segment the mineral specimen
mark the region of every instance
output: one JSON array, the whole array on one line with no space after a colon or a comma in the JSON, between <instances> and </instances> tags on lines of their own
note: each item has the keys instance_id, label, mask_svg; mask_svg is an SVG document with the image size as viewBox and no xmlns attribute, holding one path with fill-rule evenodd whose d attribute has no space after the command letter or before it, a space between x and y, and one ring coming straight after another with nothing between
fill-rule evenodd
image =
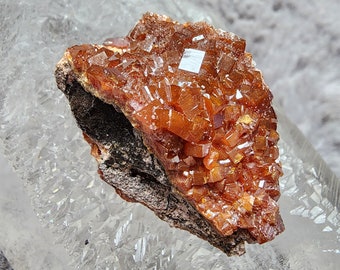
<instances>
[{"instance_id":1,"label":"mineral specimen","mask_svg":"<svg viewBox=\"0 0 340 270\"><path fill-rule=\"evenodd\" d=\"M279 138L275 113L271 105L272 95L259 70L255 68L251 54L245 51L246 41L233 34L215 29L205 22L181 24L165 17L147 12L126 37L108 39L101 45L79 45L68 48L64 57L71 66L77 80L86 91L122 112L132 125L142 136L145 146L153 153L164 169L173 190L191 204L218 232L222 236L229 236L240 230L246 230L255 241L262 244L272 239L284 229L277 202L280 195L278 181L282 173L281 166L278 160L279 152L277 145Z\"/></svg>"}]
</instances>

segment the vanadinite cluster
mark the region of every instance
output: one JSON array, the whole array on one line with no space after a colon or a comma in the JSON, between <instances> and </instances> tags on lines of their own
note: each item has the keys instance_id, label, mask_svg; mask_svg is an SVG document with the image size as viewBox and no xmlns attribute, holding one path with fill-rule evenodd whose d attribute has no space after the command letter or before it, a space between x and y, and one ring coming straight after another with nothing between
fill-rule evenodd
<instances>
[{"instance_id":1,"label":"vanadinite cluster","mask_svg":"<svg viewBox=\"0 0 340 270\"><path fill-rule=\"evenodd\" d=\"M277 120L271 104L272 94L263 80L261 72L254 67L251 54L245 51L246 42L234 34L215 29L204 22L180 24L165 16L147 13L126 37L109 39L102 45L82 45L69 48L66 55L84 86L96 96L120 109L143 137L145 145L153 152L163 166L172 185L183 196L223 235L230 235L238 229L247 229L257 242L262 243L271 240L284 229L277 202L280 195L278 180L282 173L281 167L278 161L279 151L277 145L279 136L276 130Z\"/></svg>"}]
</instances>

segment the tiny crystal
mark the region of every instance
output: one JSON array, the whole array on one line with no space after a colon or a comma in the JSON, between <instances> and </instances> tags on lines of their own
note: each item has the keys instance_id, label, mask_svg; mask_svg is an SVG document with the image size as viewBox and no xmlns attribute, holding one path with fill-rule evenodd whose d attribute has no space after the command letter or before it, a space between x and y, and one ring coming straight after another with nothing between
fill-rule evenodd
<instances>
[{"instance_id":1,"label":"tiny crystal","mask_svg":"<svg viewBox=\"0 0 340 270\"><path fill-rule=\"evenodd\" d=\"M196 41L198 41L204 39L204 35L200 35L195 37L191 40L195 42Z\"/></svg>"},{"instance_id":2,"label":"tiny crystal","mask_svg":"<svg viewBox=\"0 0 340 270\"><path fill-rule=\"evenodd\" d=\"M185 48L184 53L179 65L179 69L185 70L190 72L199 73L202 63L204 58L205 52L203 51L192 49L186 49Z\"/></svg>"}]
</instances>

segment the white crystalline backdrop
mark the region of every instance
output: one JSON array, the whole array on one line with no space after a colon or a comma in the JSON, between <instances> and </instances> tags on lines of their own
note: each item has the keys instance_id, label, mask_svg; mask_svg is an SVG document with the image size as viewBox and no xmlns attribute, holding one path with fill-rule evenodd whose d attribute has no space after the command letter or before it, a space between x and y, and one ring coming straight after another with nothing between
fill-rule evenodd
<instances>
[{"instance_id":1,"label":"white crystalline backdrop","mask_svg":"<svg viewBox=\"0 0 340 270\"><path fill-rule=\"evenodd\" d=\"M287 230L272 243L260 246L248 246L246 255L240 258L229 258L208 244L185 232L170 228L142 206L123 202L97 175L95 162L72 117L66 100L56 87L53 75L55 65L67 47L79 43L101 43L108 37L125 35L144 11L153 11L166 14L180 21L205 20L220 28L234 32L247 40L247 50L253 53L254 58L273 92L277 103L281 105L286 115L297 124L334 171L339 175L340 89L340 24L338 17L340 6L336 1L328 1L327 5L320 1L214 1L119 1L34 1L29 3L16 1L0 1L1 56L0 69L0 146L22 180L14 183L27 184L26 195L31 198L37 215L48 228L41 243L33 237L28 251L28 244L17 244L12 230L0 233L0 249L12 259L14 269L23 269L36 263L42 269L61 264L77 266L81 269L203 269L254 269L334 269L340 263L339 212L334 206L338 204L339 184L304 139L280 113L280 124L282 161L285 175L282 181L282 196L280 202ZM20 190L16 193L12 184L4 184L13 193L1 191L0 214L7 213L15 221L11 208L20 209L13 202L20 202ZM46 260L37 260L39 249L48 249ZM27 223L32 225L21 229L36 233L39 223ZM23 211L29 211L28 206L22 206ZM11 226L0 219L0 226L6 224ZM6 177L0 181L11 181ZM73 255L65 258L67 252Z\"/></svg>"}]
</instances>

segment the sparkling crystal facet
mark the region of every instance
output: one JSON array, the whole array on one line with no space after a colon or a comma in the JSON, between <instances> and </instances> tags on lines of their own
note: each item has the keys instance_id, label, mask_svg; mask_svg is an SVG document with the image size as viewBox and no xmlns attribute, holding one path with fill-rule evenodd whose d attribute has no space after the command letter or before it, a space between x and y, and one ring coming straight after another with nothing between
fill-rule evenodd
<instances>
[{"instance_id":1,"label":"sparkling crystal facet","mask_svg":"<svg viewBox=\"0 0 340 270\"><path fill-rule=\"evenodd\" d=\"M184 70L196 73L199 73L203 60L205 53L206 52L198 50L192 49L185 49L178 68Z\"/></svg>"},{"instance_id":2,"label":"sparkling crystal facet","mask_svg":"<svg viewBox=\"0 0 340 270\"><path fill-rule=\"evenodd\" d=\"M125 38L108 39L104 45L84 45L71 47L68 51L68 57L85 87L106 102L119 107L137 130L141 131L145 143L154 153L165 169L171 183L199 212L213 224L222 235L229 235L241 228L247 229L256 240L261 243L271 240L284 229L277 203L280 194L278 180L282 174L281 165L277 162L278 154L277 142L279 137L276 131L276 117L271 105L272 94L263 80L261 73L254 67L251 55L245 51L245 41L234 34L217 30L205 23L192 23L180 24L171 20L167 17L147 13Z\"/></svg>"}]
</instances>

